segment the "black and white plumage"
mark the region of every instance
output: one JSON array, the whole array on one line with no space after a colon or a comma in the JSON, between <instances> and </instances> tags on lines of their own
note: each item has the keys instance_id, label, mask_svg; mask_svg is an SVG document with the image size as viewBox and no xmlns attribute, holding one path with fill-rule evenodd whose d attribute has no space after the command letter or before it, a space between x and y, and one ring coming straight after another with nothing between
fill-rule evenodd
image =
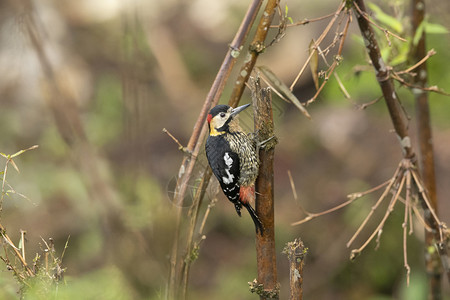
<instances>
[{"instance_id":1,"label":"black and white plumage","mask_svg":"<svg viewBox=\"0 0 450 300\"><path fill-rule=\"evenodd\" d=\"M241 209L243 205L248 211L255 225L256 231L262 234L263 230L263 226L251 204L254 201L255 195L254 183L258 174L259 164L255 143L241 128L236 115L250 105L245 105L234 109L226 105L219 105L210 110L208 115L209 135L205 148L208 161L214 174L218 180L223 191L227 197L234 205L239 216L241 216Z\"/></svg>"}]
</instances>

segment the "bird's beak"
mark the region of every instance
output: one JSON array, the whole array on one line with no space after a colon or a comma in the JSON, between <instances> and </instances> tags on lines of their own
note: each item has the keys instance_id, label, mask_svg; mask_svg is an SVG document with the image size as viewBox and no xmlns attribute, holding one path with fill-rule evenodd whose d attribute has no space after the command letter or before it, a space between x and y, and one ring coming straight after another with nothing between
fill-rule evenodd
<instances>
[{"instance_id":1,"label":"bird's beak","mask_svg":"<svg viewBox=\"0 0 450 300\"><path fill-rule=\"evenodd\" d=\"M237 115L239 113L244 110L248 107L250 106L250 104L247 104L243 105L233 109L232 110L230 115L233 116Z\"/></svg>"}]
</instances>

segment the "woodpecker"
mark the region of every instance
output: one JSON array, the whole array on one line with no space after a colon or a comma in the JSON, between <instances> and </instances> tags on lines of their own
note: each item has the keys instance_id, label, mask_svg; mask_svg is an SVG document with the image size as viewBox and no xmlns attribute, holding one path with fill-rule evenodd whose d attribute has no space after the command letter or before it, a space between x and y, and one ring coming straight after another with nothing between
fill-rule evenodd
<instances>
[{"instance_id":1,"label":"woodpecker","mask_svg":"<svg viewBox=\"0 0 450 300\"><path fill-rule=\"evenodd\" d=\"M207 159L214 174L218 180L224 193L230 201L234 204L237 214L241 217L241 209L243 205L248 211L255 225L256 231L262 235L263 231L263 227L261 222L251 204L255 198L255 181L258 175L259 165L259 161L257 155L256 142L252 139L250 134L245 133L239 125L238 114L251 104L247 104L236 108L233 108L227 105L218 105L211 109L207 117L209 132L205 147Z\"/></svg>"}]
</instances>

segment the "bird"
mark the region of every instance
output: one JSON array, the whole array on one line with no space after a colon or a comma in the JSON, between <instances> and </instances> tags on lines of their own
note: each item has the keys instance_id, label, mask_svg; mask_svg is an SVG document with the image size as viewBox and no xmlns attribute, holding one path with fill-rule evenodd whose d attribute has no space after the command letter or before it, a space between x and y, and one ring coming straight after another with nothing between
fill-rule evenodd
<instances>
[{"instance_id":1,"label":"bird","mask_svg":"<svg viewBox=\"0 0 450 300\"><path fill-rule=\"evenodd\" d=\"M207 121L209 128L209 134L205 146L205 150L208 162L224 193L229 200L233 203L238 215L241 216L241 209L243 205L246 208L250 215L255 225L256 232L262 236L264 228L256 212L251 205L255 199L255 182L258 175L259 167L259 159L257 153L257 144L252 135L243 131L239 124L238 114L251 105L247 104L235 108L225 105L218 105L211 109L207 116Z\"/></svg>"}]
</instances>

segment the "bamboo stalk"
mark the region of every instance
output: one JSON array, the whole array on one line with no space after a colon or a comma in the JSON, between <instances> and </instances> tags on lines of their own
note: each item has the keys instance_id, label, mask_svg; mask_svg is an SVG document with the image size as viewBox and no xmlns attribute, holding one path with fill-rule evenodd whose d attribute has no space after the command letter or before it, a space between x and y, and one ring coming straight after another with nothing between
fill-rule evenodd
<instances>
[{"instance_id":1,"label":"bamboo stalk","mask_svg":"<svg viewBox=\"0 0 450 300\"><path fill-rule=\"evenodd\" d=\"M256 192L256 211L264 227L263 234L256 234L256 248L258 271L258 283L263 284L264 294L269 293L272 295L277 293L277 281L274 220L274 182L273 171L274 147L276 143L276 139L274 138L272 105L272 101L270 88L263 89L260 87L259 78L254 81L254 89L252 93L254 112L255 132L257 132L259 141L265 141L271 138L259 151L260 166L258 177L255 184ZM266 299L265 295L260 295L261 299Z\"/></svg>"},{"instance_id":2,"label":"bamboo stalk","mask_svg":"<svg viewBox=\"0 0 450 300\"><path fill-rule=\"evenodd\" d=\"M432 208L437 215L438 207L436 189L434 158L430 115L428 101L428 93L419 89L414 89L414 94L416 110L418 141L419 141L418 158L420 173ZM425 264L428 277L429 294L428 299L441 299L441 294L442 268L438 251L431 252L427 249L433 249L439 238L439 231L435 229L439 226L435 221L427 206L423 206L425 221L429 226L433 228L433 232L425 231ZM419 26L424 21L425 11L425 0L411 0L412 12L412 36L414 36ZM410 59L411 63L415 63L427 56L425 31L423 31L417 45L413 45L410 54ZM428 87L428 80L427 61L425 60L416 67L417 76L413 76L413 84L422 88Z\"/></svg>"},{"instance_id":3,"label":"bamboo stalk","mask_svg":"<svg viewBox=\"0 0 450 300\"><path fill-rule=\"evenodd\" d=\"M237 79L231 96L229 101L229 105L233 107L237 106L245 88L245 85L248 80L253 69L256 63L256 61L260 53L264 51L265 47L264 42L266 38L277 7L279 4L279 0L268 0L264 11L257 28L253 41L251 42L247 56L245 60L246 63L241 68Z\"/></svg>"}]
</instances>

